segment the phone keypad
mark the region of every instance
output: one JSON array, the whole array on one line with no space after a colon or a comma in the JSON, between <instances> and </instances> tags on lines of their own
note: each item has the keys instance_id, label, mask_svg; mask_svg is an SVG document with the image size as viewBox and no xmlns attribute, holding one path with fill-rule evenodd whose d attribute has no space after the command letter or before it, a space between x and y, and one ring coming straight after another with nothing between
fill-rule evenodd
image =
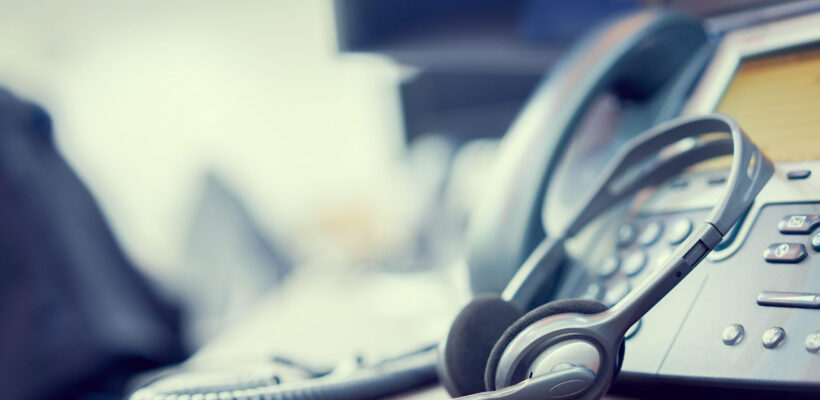
<instances>
[{"instance_id":1,"label":"phone keypad","mask_svg":"<svg viewBox=\"0 0 820 400\"><path fill-rule=\"evenodd\" d=\"M820 247L820 203L813 200L790 203L769 201L765 198L725 235L725 240L693 271L643 317L640 329L627 339L629 348L622 369L633 376L655 375L665 379L742 379L749 382L766 379L776 382L802 382L820 387L820 378L805 372L820 369ZM587 293L611 306L619 302L653 274L708 216L711 209L705 206L687 208L674 202L647 201L645 208L625 207L601 218L599 226L604 228L578 237L571 254L578 272L561 296L569 296ZM714 188L704 181L690 180L687 191ZM646 261L640 269L633 266L632 256L643 252ZM816 194L820 185L794 187L796 191ZM602 268L607 257L617 257L621 263L615 269L611 263ZM784 189L781 198L792 193ZM793 185L809 185L809 180ZM785 182L784 170L779 179Z\"/></svg>"},{"instance_id":2,"label":"phone keypad","mask_svg":"<svg viewBox=\"0 0 820 400\"><path fill-rule=\"evenodd\" d=\"M669 215L661 217L639 218L621 224L615 233L615 244L613 252L603 257L593 268L593 276L578 296L585 298L596 298L611 306L615 304L628 294L642 279L668 257L677 244L683 241L692 232L692 217Z\"/></svg>"}]
</instances>

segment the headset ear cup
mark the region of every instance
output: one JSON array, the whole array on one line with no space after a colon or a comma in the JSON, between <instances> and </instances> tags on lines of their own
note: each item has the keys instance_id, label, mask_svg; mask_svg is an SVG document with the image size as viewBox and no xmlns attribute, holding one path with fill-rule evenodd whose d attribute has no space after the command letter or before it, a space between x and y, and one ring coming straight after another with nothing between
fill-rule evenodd
<instances>
[{"instance_id":1,"label":"headset ear cup","mask_svg":"<svg viewBox=\"0 0 820 400\"><path fill-rule=\"evenodd\" d=\"M458 397L480 392L484 390L483 376L485 367L492 348L504 331L523 314L514 304L505 301L496 295L482 295L475 298L459 312L452 325L439 354L439 361L437 367L443 385L451 396Z\"/></svg>"},{"instance_id":2,"label":"headset ear cup","mask_svg":"<svg viewBox=\"0 0 820 400\"><path fill-rule=\"evenodd\" d=\"M596 314L607 310L609 307L602 303L595 300L587 299L562 299L547 303L532 310L516 321L503 333L493 348L490 354L485 371L484 380L486 390L491 391L496 390L495 379L497 367L501 356L509 343L522 331L527 327L540 320L549 316L564 313ZM624 345L622 341L620 353L620 359L618 363L618 369L619 371L623 359Z\"/></svg>"}]
</instances>

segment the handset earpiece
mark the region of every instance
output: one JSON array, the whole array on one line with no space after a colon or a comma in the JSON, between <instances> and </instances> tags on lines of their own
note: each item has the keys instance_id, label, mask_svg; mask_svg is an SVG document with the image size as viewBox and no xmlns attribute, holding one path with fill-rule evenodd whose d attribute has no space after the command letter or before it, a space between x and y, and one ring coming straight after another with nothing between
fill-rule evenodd
<instances>
[{"instance_id":1,"label":"handset earpiece","mask_svg":"<svg viewBox=\"0 0 820 400\"><path fill-rule=\"evenodd\" d=\"M692 147L673 155L660 155L665 148L684 139L695 138L708 133L721 132L730 134L733 160L726 191L705 221L660 267L630 294L612 308L591 314L570 310L555 314L530 313L512 325L492 351L485 373L487 389L500 391L481 394L477 398L532 399L598 399L608 390L623 358L621 352L625 332L688 274L714 248L750 205L773 173L773 165L749 139L731 117L717 113L701 117L683 118L660 125L634 138L624 146L605 170L563 235L552 240L558 244L578 233L588 222L619 200L641 188L655 184L700 161L727 153L729 141L698 142ZM526 287L526 275L517 280L520 287ZM652 160L651 169L641 165L646 158ZM522 268L522 274L533 273L538 265L528 271ZM509 298L514 299L517 291L514 287ZM595 375L590 381L587 371ZM528 397L530 393L538 393L537 397Z\"/></svg>"}]
</instances>

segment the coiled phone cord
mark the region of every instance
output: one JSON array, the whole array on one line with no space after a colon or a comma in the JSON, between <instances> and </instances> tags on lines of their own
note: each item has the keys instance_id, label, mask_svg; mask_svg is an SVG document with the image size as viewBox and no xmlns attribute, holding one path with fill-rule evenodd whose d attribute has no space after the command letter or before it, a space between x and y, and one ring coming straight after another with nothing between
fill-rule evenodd
<instances>
[{"instance_id":1,"label":"coiled phone cord","mask_svg":"<svg viewBox=\"0 0 820 400\"><path fill-rule=\"evenodd\" d=\"M195 366L183 366L160 374L161 376L143 385L125 398L132 400L336 400L377 399L414 389L438 381L435 364L437 356L435 348L425 348L422 352L417 351L345 374L330 374L317 378L294 382L279 383L278 379L259 371L244 376L233 373L220 372L197 370Z\"/></svg>"}]
</instances>

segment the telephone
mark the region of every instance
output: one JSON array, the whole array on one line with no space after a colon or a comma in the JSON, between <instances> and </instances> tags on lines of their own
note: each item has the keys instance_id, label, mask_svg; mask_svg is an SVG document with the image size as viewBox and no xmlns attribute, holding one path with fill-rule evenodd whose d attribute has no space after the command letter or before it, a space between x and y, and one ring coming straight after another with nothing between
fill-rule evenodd
<instances>
[{"instance_id":1,"label":"telephone","mask_svg":"<svg viewBox=\"0 0 820 400\"><path fill-rule=\"evenodd\" d=\"M505 137L498 165L485 196L471 220L470 249L467 259L473 292L501 292L518 266L544 236L541 220L542 208L550 181L579 172L596 174L627 138L673 117L679 112L686 94L712 51L700 21L680 14L643 12L616 20L596 30L580 42L537 88ZM584 187L573 182L558 182L562 194L557 205L565 207L584 192ZM570 151L565 158L583 157L592 163L586 171L567 171L560 159L565 150ZM569 142L574 137L582 137L574 146ZM543 296L551 298L548 289Z\"/></svg>"},{"instance_id":2,"label":"telephone","mask_svg":"<svg viewBox=\"0 0 820 400\"><path fill-rule=\"evenodd\" d=\"M743 172L755 178L745 202L729 203L742 208L717 236L707 236L711 252L703 259L696 256L698 267L622 334L624 349L611 349L603 359L610 363L616 358L620 372L600 368L617 377L614 387L651 388L668 385L802 393L820 389L820 376L814 373L820 365L820 327L815 314L820 312L820 272L814 272L820 245L820 185L811 172L820 166L820 149L814 141L820 134L820 30L820 4L810 2L765 8L734 19L711 21L708 32L703 21L676 13L653 11L628 15L599 28L578 44L538 87L504 139L496 171L484 199L471 220L470 250L466 257L473 293L499 293L524 312L555 299L580 298L585 302L572 313L607 313L594 303L616 308L642 290L642 283L655 276L675 249L701 233L694 222L711 218L709 210L737 186ZM731 169L720 158L688 169L661 169L656 177L668 178L609 205L563 246L560 263L528 262L557 228L571 224L576 208L620 149L644 131L655 134L699 121L699 116L720 111L738 120L748 138L735 131L732 118L706 117L731 129L733 141L686 140L656 153L663 161L711 145L710 155L726 154L747 138L772 160L773 170L765 156L745 158ZM157 379L137 386L132 399L216 393L227 398L378 398L428 382L435 371L430 350L393 364L344 378L337 376L280 388L262 378L214 385L214 375ZM577 376L568 381L606 391L583 369L571 364L553 371ZM482 375L489 355L476 351L467 362ZM454 396L483 391L483 380L466 391L453 389L444 371L445 384ZM524 369L507 378L495 374L496 382L516 383ZM518 363L499 353L494 363ZM587 354L583 345L565 351Z\"/></svg>"},{"instance_id":3,"label":"telephone","mask_svg":"<svg viewBox=\"0 0 820 400\"><path fill-rule=\"evenodd\" d=\"M486 200L476 216L468 262L474 292L493 292L527 312L551 299L574 298L597 300L616 310L657 273L677 246L695 234L693 221L702 220L732 180L726 164L716 160L685 171L676 178L636 194L631 200L616 206L566 245L563 264L551 263L540 246L569 219L608 161L628 138L675 115L695 116L719 110L733 115L755 143L776 163L774 174L754 202L698 268L624 333L625 349L617 382L629 385L681 385L789 392L805 395L820 388L820 379L811 372L820 366L820 326L815 319L820 305L820 275L813 270L820 247L820 188L811 178L820 154L816 149L820 87L820 33L811 25L820 22L816 3L794 15L775 7L766 21L748 17L743 26L707 36L697 21L671 14L639 14L616 21L583 44L541 85L505 139L499 168ZM451 395L464 395L523 382L507 389L485 393L475 398L598 398L556 389L556 396L528 397L524 380L528 365L530 381L536 380L542 360L561 350L546 346L548 326L560 324L561 313L608 315L595 307L563 305L528 319L495 303L482 305L493 310L477 318L471 304L456 320L445 347L444 381ZM594 387L580 372L561 384ZM458 329L482 330L485 338L457 336ZM532 349L504 349L516 340ZM498 372L506 356L509 370ZM574 364L551 372L562 375Z\"/></svg>"}]
</instances>

